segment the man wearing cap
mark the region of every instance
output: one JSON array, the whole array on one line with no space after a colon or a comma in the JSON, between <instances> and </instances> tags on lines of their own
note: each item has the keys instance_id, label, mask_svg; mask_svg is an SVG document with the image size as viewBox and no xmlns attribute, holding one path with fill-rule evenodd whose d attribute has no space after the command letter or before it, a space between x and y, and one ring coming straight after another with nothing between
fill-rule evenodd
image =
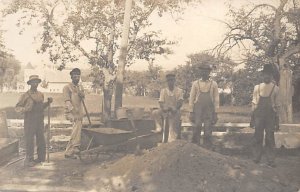
<instances>
[{"instance_id":1,"label":"man wearing cap","mask_svg":"<svg viewBox=\"0 0 300 192\"><path fill-rule=\"evenodd\" d=\"M279 89L276 85L273 80L273 66L270 64L265 64L261 73L264 82L259 84L254 87L252 105L252 109L254 117L254 124L255 130L254 137L255 141L253 149L254 161L255 163L259 163L261 159L263 149L263 145L264 133L265 131L265 149L267 160L267 164L272 167L275 167L274 158L275 158L274 151L275 143L274 134L276 123L275 118L276 120L276 115L279 111L280 106L279 93Z\"/></svg>"},{"instance_id":2,"label":"man wearing cap","mask_svg":"<svg viewBox=\"0 0 300 192\"><path fill-rule=\"evenodd\" d=\"M163 117L166 122L166 118L168 118L169 126L169 132L166 134L169 135L163 138L163 142L171 142L179 138L180 138L180 120L181 116L180 109L182 105L183 101L183 90L175 86L175 74L169 72L166 76L167 86L168 84L167 88L162 89L160 93L159 103L160 107L160 109L155 110L151 113L155 121L156 128L156 132L161 132L162 130L162 123L161 121Z\"/></svg>"},{"instance_id":3,"label":"man wearing cap","mask_svg":"<svg viewBox=\"0 0 300 192\"><path fill-rule=\"evenodd\" d=\"M29 90L26 93L22 94L17 104L15 109L16 111L24 114L24 135L26 147L26 157L24 163L25 166L32 166L36 163L45 162L46 148L44 133L44 109L52 103L53 99L50 97L47 102L44 102L44 94L37 90L38 85L41 81L38 75L31 75L26 83L31 86ZM36 136L37 152L37 159L34 159L34 140Z\"/></svg>"},{"instance_id":4,"label":"man wearing cap","mask_svg":"<svg viewBox=\"0 0 300 192\"><path fill-rule=\"evenodd\" d=\"M65 154L65 158L77 159L76 155L80 152L81 133L82 123L83 113L83 109L82 100L83 100L85 96L83 87L79 84L81 72L79 68L74 68L70 73L71 78L72 82L67 85L63 88L63 95L65 103L66 115L66 117L69 121L70 119L73 123L73 127L70 140L66 148Z\"/></svg>"},{"instance_id":5,"label":"man wearing cap","mask_svg":"<svg viewBox=\"0 0 300 192\"><path fill-rule=\"evenodd\" d=\"M217 120L215 111L219 106L219 99L218 86L215 81L210 80L210 73L212 69L209 64L203 64L199 66L200 72L200 79L193 82L190 94L189 102L190 120L194 123L193 130L192 142L196 144L200 144L200 137L202 129L204 129L204 133L203 144L206 147L211 147L212 126Z\"/></svg>"}]
</instances>

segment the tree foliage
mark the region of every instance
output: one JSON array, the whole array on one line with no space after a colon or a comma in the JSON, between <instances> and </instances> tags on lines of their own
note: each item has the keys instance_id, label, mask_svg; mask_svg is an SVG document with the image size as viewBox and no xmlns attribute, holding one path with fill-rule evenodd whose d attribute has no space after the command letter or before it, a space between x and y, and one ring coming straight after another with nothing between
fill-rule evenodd
<instances>
[{"instance_id":1,"label":"tree foliage","mask_svg":"<svg viewBox=\"0 0 300 192\"><path fill-rule=\"evenodd\" d=\"M13 0L11 4L4 11L5 15L22 12L23 16L19 20L18 25L26 28L26 25L30 25L35 21L39 23L43 29L42 35L40 37L41 45L37 53L48 53L50 62L57 63L62 69L67 63L72 63L77 61L82 57L86 59L84 61L103 69L113 68L118 62L116 54L118 52L124 12L124 1L116 0L76 0L72 1L66 0L47 1L41 0ZM182 2L188 3L192 0L181 1L183 0L169 1L143 0L135 1L131 15L130 37L128 51L127 60L128 66L136 59L142 59L149 60L153 59L155 54L169 54L170 52L167 45L175 43L161 37L159 31L150 30L151 23L149 20L150 15L156 13L160 15L167 11L178 12L183 8Z\"/></svg>"},{"instance_id":2,"label":"tree foliage","mask_svg":"<svg viewBox=\"0 0 300 192\"><path fill-rule=\"evenodd\" d=\"M17 84L17 80L16 76L19 72L21 67L20 64L20 62L14 58L14 56L6 53L4 57L0 58L0 85L1 93L4 87L5 87L8 89L15 89Z\"/></svg>"}]
</instances>

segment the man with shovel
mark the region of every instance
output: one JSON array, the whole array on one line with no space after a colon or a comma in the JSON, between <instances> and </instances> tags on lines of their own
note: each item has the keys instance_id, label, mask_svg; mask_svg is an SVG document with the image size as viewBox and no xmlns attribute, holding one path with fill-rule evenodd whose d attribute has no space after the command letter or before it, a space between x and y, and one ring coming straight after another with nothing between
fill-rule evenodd
<instances>
[{"instance_id":1,"label":"man with shovel","mask_svg":"<svg viewBox=\"0 0 300 192\"><path fill-rule=\"evenodd\" d=\"M76 155L80 152L81 136L82 123L83 115L83 107L82 100L83 100L85 96L83 87L79 84L81 73L80 69L76 68L74 68L70 73L72 81L72 82L67 85L63 88L63 95L65 103L66 115L67 119L72 121L73 123L73 127L70 140L66 148L65 154L65 158L76 159Z\"/></svg>"},{"instance_id":2,"label":"man with shovel","mask_svg":"<svg viewBox=\"0 0 300 192\"><path fill-rule=\"evenodd\" d=\"M180 109L182 105L183 101L183 90L175 86L175 74L169 72L166 76L167 86L168 84L167 88L162 89L160 95L159 103L160 107L160 109L154 110L152 113L152 117L154 118L156 126L156 132L159 132L164 131L163 136L163 142L171 142L179 138L180 138L180 120L181 116ZM161 120L163 116L164 121L164 125L162 128L162 124ZM168 122L168 128L166 122ZM169 131L166 131L167 127Z\"/></svg>"},{"instance_id":3,"label":"man with shovel","mask_svg":"<svg viewBox=\"0 0 300 192\"><path fill-rule=\"evenodd\" d=\"M44 109L50 105L54 101L50 96L47 102L44 102L44 94L37 90L38 85L41 81L38 75L31 75L28 80L26 84L30 85L30 89L26 92L22 94L17 104L15 109L16 111L24 114L24 134L26 150L26 155L24 165L31 167L35 165L36 163L40 163L45 161L46 153L46 146L44 134ZM37 159L34 159L34 140L36 136L37 152Z\"/></svg>"}]
</instances>

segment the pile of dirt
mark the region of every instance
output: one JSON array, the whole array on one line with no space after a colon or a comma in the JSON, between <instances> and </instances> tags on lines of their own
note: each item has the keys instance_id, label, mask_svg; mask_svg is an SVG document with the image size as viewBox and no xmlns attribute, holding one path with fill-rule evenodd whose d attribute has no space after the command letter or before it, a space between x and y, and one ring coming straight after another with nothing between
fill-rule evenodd
<instances>
[{"instance_id":1,"label":"pile of dirt","mask_svg":"<svg viewBox=\"0 0 300 192\"><path fill-rule=\"evenodd\" d=\"M297 187L291 185L285 178L275 174L272 168L263 167L255 164L250 161L242 160L219 154L202 148L196 145L182 141L177 141L172 143L164 144L139 156L129 155L113 163L103 165L86 173L87 178L94 178L90 181L97 184L97 191L125 191L148 192L181 192L185 191L190 192L251 192L255 191L266 192L297 192Z\"/></svg>"}]
</instances>

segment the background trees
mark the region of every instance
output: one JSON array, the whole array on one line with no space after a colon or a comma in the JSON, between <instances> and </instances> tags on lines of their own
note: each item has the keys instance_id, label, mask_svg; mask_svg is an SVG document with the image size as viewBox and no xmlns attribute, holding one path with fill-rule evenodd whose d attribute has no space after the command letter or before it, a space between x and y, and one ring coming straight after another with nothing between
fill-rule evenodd
<instances>
[{"instance_id":1,"label":"background trees","mask_svg":"<svg viewBox=\"0 0 300 192\"><path fill-rule=\"evenodd\" d=\"M107 112L107 118L109 118L111 91L111 86L114 82L115 78L115 70L118 63L117 53L119 53L121 32L124 12L124 1L120 0L73 0L75 1L59 0L54 1L48 0L13 0L5 10L5 15L19 13L23 13L18 24L25 28L37 21L43 29L42 35L39 37L41 41L41 45L38 51L40 53L48 53L50 61L58 65L59 70L64 68L67 63L72 63L77 61L89 63L94 71L99 71L99 76L104 78L103 88L105 101L103 110ZM164 1L148 0L135 0L133 6L131 13L131 19L126 60L128 66L136 59L142 59L149 60L154 59L155 54L169 54L168 47L173 42L161 37L160 32L150 29L151 23L149 20L150 14L157 14L161 16L166 12L181 12L185 4L196 0L168 0Z\"/></svg>"},{"instance_id":2,"label":"background trees","mask_svg":"<svg viewBox=\"0 0 300 192\"><path fill-rule=\"evenodd\" d=\"M244 7L240 9L229 8L229 16L232 18L227 23L228 30L223 41L215 48L215 52L223 54L237 46L254 51L257 55L262 55L266 58L266 62L273 64L275 69L280 70L280 79L279 76L279 71L275 78L279 85L281 92L282 109L281 120L284 122L292 122L292 107L291 103L292 95L292 77L291 68L292 64L291 57L299 57L300 49L300 10L296 0L280 0L278 5L271 4L272 2L265 4L260 4Z\"/></svg>"}]
</instances>

